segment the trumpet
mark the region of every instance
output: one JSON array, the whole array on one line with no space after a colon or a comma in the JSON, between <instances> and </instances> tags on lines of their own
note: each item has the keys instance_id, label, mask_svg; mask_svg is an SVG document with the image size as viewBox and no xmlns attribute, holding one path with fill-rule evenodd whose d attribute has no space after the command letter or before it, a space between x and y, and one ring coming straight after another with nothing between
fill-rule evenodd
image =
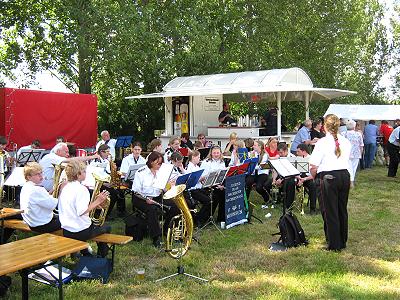
<instances>
[{"instance_id":1,"label":"trumpet","mask_svg":"<svg viewBox=\"0 0 400 300\"><path fill-rule=\"evenodd\" d=\"M93 209L94 210L90 211L89 216L91 219L94 225L101 226L104 224L111 201L109 196L107 198L105 202L105 203L102 207ZM102 178L98 175L93 173L94 174L92 174L95 179L95 185L92 196L90 202L91 203L94 201L99 194L102 186L104 182L110 182L110 177L109 175Z\"/></svg>"}]
</instances>

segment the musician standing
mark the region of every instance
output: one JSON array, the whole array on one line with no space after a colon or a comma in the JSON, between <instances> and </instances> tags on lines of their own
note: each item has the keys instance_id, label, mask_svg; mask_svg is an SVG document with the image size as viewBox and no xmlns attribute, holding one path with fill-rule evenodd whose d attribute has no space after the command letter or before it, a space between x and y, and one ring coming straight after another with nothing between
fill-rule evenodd
<instances>
[{"instance_id":1,"label":"musician standing","mask_svg":"<svg viewBox=\"0 0 400 300\"><path fill-rule=\"evenodd\" d=\"M69 182L63 187L60 194L58 207L59 211L59 217L63 231L63 236L69 238L84 241L86 241L101 234L111 232L111 227L107 225L98 226L93 224L88 214L93 210L102 206L109 195L107 191L104 191L98 194L95 199L91 202L89 191L82 183L86 177L86 165L80 161L73 160L66 166L65 171ZM104 258L107 255L108 247L106 243L97 243L98 247L98 251L97 254ZM90 255L87 249L80 251L84 255Z\"/></svg>"},{"instance_id":2,"label":"musician standing","mask_svg":"<svg viewBox=\"0 0 400 300\"><path fill-rule=\"evenodd\" d=\"M400 159L399 155L400 145L400 126L399 126L394 129L389 137L387 145L388 153L390 158L389 162L388 173L388 177L395 177L397 173L399 161Z\"/></svg>"},{"instance_id":3,"label":"musician standing","mask_svg":"<svg viewBox=\"0 0 400 300\"><path fill-rule=\"evenodd\" d=\"M345 248L348 236L348 220L347 205L350 186L350 175L348 170L351 145L347 139L339 134L340 119L335 115L330 114L325 117L324 125L326 136L318 141L310 158L311 174L319 179L321 188L321 211L324 222L324 227L327 244L327 250L339 251Z\"/></svg>"},{"instance_id":4,"label":"musician standing","mask_svg":"<svg viewBox=\"0 0 400 300\"><path fill-rule=\"evenodd\" d=\"M24 211L22 214L23 219L28 225L32 231L42 233L53 232L62 228L58 217L53 212L58 203L58 199L51 196L45 188L41 186L43 179L42 167L37 162L28 162L24 167L24 176L27 181L22 187L20 195L20 208Z\"/></svg>"},{"instance_id":5,"label":"musician standing","mask_svg":"<svg viewBox=\"0 0 400 300\"><path fill-rule=\"evenodd\" d=\"M53 186L54 170L54 165L57 165L63 162L69 162L73 160L80 161L86 161L98 158L100 156L96 154L91 156L79 157L69 158L69 152L68 147L66 143L58 143L52 148L51 152L43 157L39 162L43 170L44 179L43 184L47 191L51 190Z\"/></svg>"},{"instance_id":6,"label":"musician standing","mask_svg":"<svg viewBox=\"0 0 400 300\"><path fill-rule=\"evenodd\" d=\"M311 139L311 135L310 133L312 126L312 121L307 119L304 123L303 127L301 127L295 136L290 149L290 152L295 155L296 154L297 146L302 143L306 144L307 145L314 145L318 139L318 138Z\"/></svg>"},{"instance_id":7,"label":"musician standing","mask_svg":"<svg viewBox=\"0 0 400 300\"><path fill-rule=\"evenodd\" d=\"M98 151L99 146L105 144L109 146L110 148L110 152L112 156L112 158L114 161L116 157L115 150L116 141L115 139L111 139L110 136L109 132L106 130L105 130L101 132L101 139L96 145L96 151Z\"/></svg>"}]
</instances>

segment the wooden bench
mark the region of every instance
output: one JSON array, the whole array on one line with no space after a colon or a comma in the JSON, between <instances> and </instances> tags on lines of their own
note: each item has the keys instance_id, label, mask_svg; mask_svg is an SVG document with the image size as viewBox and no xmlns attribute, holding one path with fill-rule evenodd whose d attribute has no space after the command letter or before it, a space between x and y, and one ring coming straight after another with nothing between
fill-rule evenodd
<instances>
[{"instance_id":1,"label":"wooden bench","mask_svg":"<svg viewBox=\"0 0 400 300\"><path fill-rule=\"evenodd\" d=\"M106 243L111 251L112 257L112 267L114 267L115 245L124 245L133 240L133 237L129 236L115 234L105 233L92 238L91 237L90 241ZM28 225L21 220L13 219L4 220L4 228L8 228L25 232L33 232ZM56 231L51 233L58 236L62 236L62 229Z\"/></svg>"}]
</instances>

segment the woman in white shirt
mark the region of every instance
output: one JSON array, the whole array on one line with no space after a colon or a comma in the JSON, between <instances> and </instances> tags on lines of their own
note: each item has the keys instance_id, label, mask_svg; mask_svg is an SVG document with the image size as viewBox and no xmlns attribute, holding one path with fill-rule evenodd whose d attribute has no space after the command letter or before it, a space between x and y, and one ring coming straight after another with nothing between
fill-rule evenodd
<instances>
[{"instance_id":1,"label":"woman in white shirt","mask_svg":"<svg viewBox=\"0 0 400 300\"><path fill-rule=\"evenodd\" d=\"M202 189L202 185L199 181L193 188L188 191L190 195L196 202L200 202L202 205L199 212L197 214L197 223L200 228L206 223L210 216L211 210L211 203L210 205L211 200L208 192ZM201 170L204 168L199 166L200 160L200 152L194 149L189 155L189 162L186 171L189 173Z\"/></svg>"},{"instance_id":2,"label":"woman in white shirt","mask_svg":"<svg viewBox=\"0 0 400 300\"><path fill-rule=\"evenodd\" d=\"M88 189L80 183L85 180L86 174L86 166L83 162L75 161L76 160L69 162L65 170L68 182L62 189L59 198L59 217L63 231L63 235L66 237L83 241L87 241L91 238L104 233L108 233L111 231L111 227L107 225L97 226L92 223L89 213L93 210L103 205L109 195L110 194L106 191L99 193L94 201L90 202L90 195ZM106 243L98 243L98 255L105 257L107 254L108 248ZM87 250L80 251L85 255L89 254Z\"/></svg>"},{"instance_id":3,"label":"woman in white shirt","mask_svg":"<svg viewBox=\"0 0 400 300\"><path fill-rule=\"evenodd\" d=\"M160 212L159 208L162 201L162 190L158 188L154 187L154 185L157 179L157 173L163 162L163 156L158 152L153 151L148 157L146 164L136 172L132 187L133 194L132 195L132 206L145 213L147 226L149 231L149 235L153 241L153 245L157 248L161 246L161 236L162 234L159 219ZM164 228L167 228L172 217L178 213L179 211L171 200L164 200L163 203L171 208L167 211Z\"/></svg>"},{"instance_id":4,"label":"woman in white shirt","mask_svg":"<svg viewBox=\"0 0 400 300\"><path fill-rule=\"evenodd\" d=\"M225 165L222 154L221 148L218 146L213 146L210 150L208 157L202 162L202 166L204 169L204 176L205 176L214 171L219 170L225 169ZM218 205L218 214L217 221L221 222L225 222L225 189L223 185L218 185L213 188L212 195L212 213L213 215Z\"/></svg>"},{"instance_id":5,"label":"woman in white shirt","mask_svg":"<svg viewBox=\"0 0 400 300\"><path fill-rule=\"evenodd\" d=\"M233 144L233 147L229 164L229 166L237 166L241 164L240 158L238 153L238 149L241 148L245 148L245 146L244 141L240 140L236 140Z\"/></svg>"},{"instance_id":6,"label":"woman in white shirt","mask_svg":"<svg viewBox=\"0 0 400 300\"><path fill-rule=\"evenodd\" d=\"M269 175L269 170L261 167L266 164L267 164L268 160L268 155L265 151L265 147L264 143L260 140L256 140L253 145L254 153L255 157L258 157L258 163L255 169L251 175L246 176L246 189L247 199L249 199L251 190L254 183L256 186L256 191L262 196L265 203L269 203L269 192L272 186L272 180Z\"/></svg>"},{"instance_id":7,"label":"woman in white shirt","mask_svg":"<svg viewBox=\"0 0 400 300\"><path fill-rule=\"evenodd\" d=\"M20 208L24 211L22 214L23 219L33 231L41 233L53 232L62 228L58 216L54 215L53 210L57 207L58 199L52 197L46 189L40 185L43 180L43 176L42 167L37 162L28 162L24 168L24 176L27 181L21 189L20 198Z\"/></svg>"},{"instance_id":8,"label":"woman in white shirt","mask_svg":"<svg viewBox=\"0 0 400 300\"><path fill-rule=\"evenodd\" d=\"M350 186L349 161L351 146L350 142L344 137L339 134L340 119L335 115L330 114L325 117L324 125L326 136L318 141L310 158L310 173L319 179L321 190L320 207L324 222L324 227L328 250L339 251L345 248L348 236L348 220L347 205Z\"/></svg>"}]
</instances>

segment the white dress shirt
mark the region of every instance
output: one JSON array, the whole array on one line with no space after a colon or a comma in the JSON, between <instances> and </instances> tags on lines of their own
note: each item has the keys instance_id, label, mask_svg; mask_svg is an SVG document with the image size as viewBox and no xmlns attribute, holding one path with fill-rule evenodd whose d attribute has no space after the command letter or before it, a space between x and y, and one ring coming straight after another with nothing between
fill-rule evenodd
<instances>
[{"instance_id":1,"label":"white dress shirt","mask_svg":"<svg viewBox=\"0 0 400 300\"><path fill-rule=\"evenodd\" d=\"M336 149L334 137L328 132L327 132L325 137L321 138L315 145L315 147L310 157L309 165L314 165L318 167L317 172L318 173L326 171L341 170L345 169L349 170L349 161L351 148L351 144L346 138L339 134L337 135L339 144L341 150L341 154L338 158L335 153L335 149Z\"/></svg>"},{"instance_id":2,"label":"white dress shirt","mask_svg":"<svg viewBox=\"0 0 400 300\"><path fill-rule=\"evenodd\" d=\"M21 190L20 197L20 208L25 211L22 215L24 221L31 227L35 227L47 224L52 220L53 216L53 210L57 207L58 199L54 198L48 193L44 187L37 185L31 181L27 181L24 185Z\"/></svg>"},{"instance_id":3,"label":"white dress shirt","mask_svg":"<svg viewBox=\"0 0 400 300\"><path fill-rule=\"evenodd\" d=\"M90 201L90 195L88 189L79 182L77 180L72 182L68 182L62 190L59 199L59 203L58 207L59 213L59 218L62 228L67 230L71 232L79 232L84 230L90 227L92 222L89 216L89 213L83 214L88 208Z\"/></svg>"},{"instance_id":4,"label":"white dress shirt","mask_svg":"<svg viewBox=\"0 0 400 300\"><path fill-rule=\"evenodd\" d=\"M54 172L54 168L53 164L59 164L66 160L66 158L60 156L53 152L44 156L38 163L42 166L44 179L42 184L48 192L52 189L53 185Z\"/></svg>"},{"instance_id":5,"label":"white dress shirt","mask_svg":"<svg viewBox=\"0 0 400 300\"><path fill-rule=\"evenodd\" d=\"M112 156L113 160L115 160L116 156L114 155L116 155L115 151L116 139L109 139L107 143L103 140L100 140L96 145L96 151L98 151L98 149L101 145L106 144L110 147L110 153Z\"/></svg>"},{"instance_id":6,"label":"white dress shirt","mask_svg":"<svg viewBox=\"0 0 400 300\"><path fill-rule=\"evenodd\" d=\"M257 172L259 175L264 174L269 174L269 169L263 169L259 166L262 164L266 164L268 161L268 153L264 153L260 163L258 164L257 165L254 171L255 173L255 170L259 170ZM256 153L256 157L260 156L258 155L260 154Z\"/></svg>"},{"instance_id":7,"label":"white dress shirt","mask_svg":"<svg viewBox=\"0 0 400 300\"><path fill-rule=\"evenodd\" d=\"M201 167L205 170L203 174L203 176L207 176L210 173L214 171L225 169L225 164L223 160L214 160L211 158L209 159L207 159L202 162Z\"/></svg>"},{"instance_id":8,"label":"white dress shirt","mask_svg":"<svg viewBox=\"0 0 400 300\"><path fill-rule=\"evenodd\" d=\"M143 196L146 197L156 197L160 195L162 191L163 190L153 187L154 183L155 185L156 177L146 165L139 169L135 174L135 175L132 186L132 191L138 193Z\"/></svg>"},{"instance_id":9,"label":"white dress shirt","mask_svg":"<svg viewBox=\"0 0 400 300\"><path fill-rule=\"evenodd\" d=\"M96 158L95 160L91 161L90 166L94 167L98 167L103 168L104 172L108 174L112 173L111 172L110 167L110 163L108 159L104 159L100 157L101 158Z\"/></svg>"},{"instance_id":10,"label":"white dress shirt","mask_svg":"<svg viewBox=\"0 0 400 300\"><path fill-rule=\"evenodd\" d=\"M127 174L131 165L140 164L145 164L147 160L140 155L139 155L138 159L135 158L133 154L129 154L128 156L124 157L121 164L120 171L122 173Z\"/></svg>"}]
</instances>

